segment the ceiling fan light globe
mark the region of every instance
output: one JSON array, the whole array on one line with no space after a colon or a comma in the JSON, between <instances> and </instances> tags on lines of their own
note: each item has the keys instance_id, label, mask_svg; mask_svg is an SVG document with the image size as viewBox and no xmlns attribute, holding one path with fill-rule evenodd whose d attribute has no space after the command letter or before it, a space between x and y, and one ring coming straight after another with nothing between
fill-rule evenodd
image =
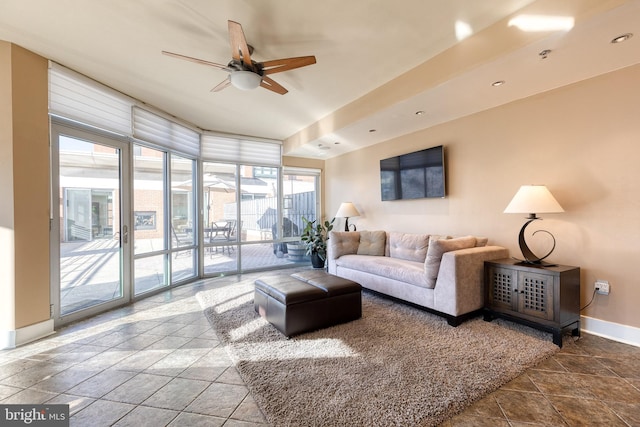
<instances>
[{"instance_id":1,"label":"ceiling fan light globe","mask_svg":"<svg viewBox=\"0 0 640 427\"><path fill-rule=\"evenodd\" d=\"M243 90L251 90L256 88L260 86L262 78L259 74L249 71L236 71L230 74L230 80L232 85L237 88Z\"/></svg>"}]
</instances>

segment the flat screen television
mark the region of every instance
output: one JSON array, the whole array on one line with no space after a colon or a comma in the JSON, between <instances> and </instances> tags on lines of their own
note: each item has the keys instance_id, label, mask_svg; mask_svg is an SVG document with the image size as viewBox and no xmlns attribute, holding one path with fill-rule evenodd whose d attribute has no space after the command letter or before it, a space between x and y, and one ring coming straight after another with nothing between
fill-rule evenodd
<instances>
[{"instance_id":1,"label":"flat screen television","mask_svg":"<svg viewBox=\"0 0 640 427\"><path fill-rule=\"evenodd\" d=\"M445 179L444 146L438 146L414 152L380 160L381 194L382 201L425 198L445 198Z\"/></svg>"}]
</instances>

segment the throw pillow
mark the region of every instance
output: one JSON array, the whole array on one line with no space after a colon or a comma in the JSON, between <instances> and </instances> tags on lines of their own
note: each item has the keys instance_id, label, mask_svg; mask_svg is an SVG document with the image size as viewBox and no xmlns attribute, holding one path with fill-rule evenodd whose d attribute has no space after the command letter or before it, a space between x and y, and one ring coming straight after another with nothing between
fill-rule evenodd
<instances>
[{"instance_id":1,"label":"throw pillow","mask_svg":"<svg viewBox=\"0 0 640 427\"><path fill-rule=\"evenodd\" d=\"M385 249L386 235L385 231L360 231L360 238L357 253L358 255L385 256Z\"/></svg>"},{"instance_id":2,"label":"throw pillow","mask_svg":"<svg viewBox=\"0 0 640 427\"><path fill-rule=\"evenodd\" d=\"M413 234L392 232L389 236L389 251L390 257L417 262L424 262L425 260L429 243L429 234Z\"/></svg>"},{"instance_id":3,"label":"throw pillow","mask_svg":"<svg viewBox=\"0 0 640 427\"><path fill-rule=\"evenodd\" d=\"M328 249L333 258L330 259L336 259L344 255L357 253L359 241L359 232L349 232L331 231L329 235L328 244Z\"/></svg>"},{"instance_id":4,"label":"throw pillow","mask_svg":"<svg viewBox=\"0 0 640 427\"><path fill-rule=\"evenodd\" d=\"M425 263L425 270L427 282L427 287L433 289L435 286L443 254L450 251L462 249L471 248L476 245L476 238L472 236L468 236L451 239L430 240Z\"/></svg>"}]
</instances>

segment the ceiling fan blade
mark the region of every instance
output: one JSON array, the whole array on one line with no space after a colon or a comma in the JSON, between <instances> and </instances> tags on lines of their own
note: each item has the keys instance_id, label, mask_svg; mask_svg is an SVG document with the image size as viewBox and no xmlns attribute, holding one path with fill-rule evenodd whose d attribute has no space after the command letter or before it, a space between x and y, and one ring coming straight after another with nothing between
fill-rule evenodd
<instances>
[{"instance_id":1,"label":"ceiling fan blade","mask_svg":"<svg viewBox=\"0 0 640 427\"><path fill-rule=\"evenodd\" d=\"M238 60L242 60L244 64L253 70L253 65L251 61L249 48L241 25L234 21L228 20L228 28L233 59Z\"/></svg>"},{"instance_id":2,"label":"ceiling fan blade","mask_svg":"<svg viewBox=\"0 0 640 427\"><path fill-rule=\"evenodd\" d=\"M226 78L228 79L226 79L217 85L212 89L211 88L211 92L218 92L229 86L231 83L231 81L229 77Z\"/></svg>"},{"instance_id":3,"label":"ceiling fan blade","mask_svg":"<svg viewBox=\"0 0 640 427\"><path fill-rule=\"evenodd\" d=\"M267 89L282 95L286 94L289 91L272 79L266 76L263 76L262 79L260 86Z\"/></svg>"},{"instance_id":4,"label":"ceiling fan blade","mask_svg":"<svg viewBox=\"0 0 640 427\"><path fill-rule=\"evenodd\" d=\"M298 57L281 59L266 61L262 63L263 68L263 72L265 75L270 74L281 72L314 64L317 62L315 56L305 56L303 57Z\"/></svg>"},{"instance_id":5,"label":"ceiling fan blade","mask_svg":"<svg viewBox=\"0 0 640 427\"><path fill-rule=\"evenodd\" d=\"M176 58L185 60L197 63L204 65L213 66L213 67L228 71L232 71L225 65L224 65L208 61L179 54L166 51L162 51L162 54Z\"/></svg>"}]
</instances>

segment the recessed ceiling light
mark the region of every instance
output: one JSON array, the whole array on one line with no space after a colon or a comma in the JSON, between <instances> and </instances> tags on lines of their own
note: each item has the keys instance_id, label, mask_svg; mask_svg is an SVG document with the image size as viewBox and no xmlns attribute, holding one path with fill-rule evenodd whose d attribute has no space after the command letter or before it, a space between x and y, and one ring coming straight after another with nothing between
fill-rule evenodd
<instances>
[{"instance_id":1,"label":"recessed ceiling light","mask_svg":"<svg viewBox=\"0 0 640 427\"><path fill-rule=\"evenodd\" d=\"M416 115L420 116L426 114L425 111L419 110L420 111L416 111L415 114Z\"/></svg>"},{"instance_id":2,"label":"recessed ceiling light","mask_svg":"<svg viewBox=\"0 0 640 427\"><path fill-rule=\"evenodd\" d=\"M548 56L552 51L553 50L547 49L540 51L538 55L539 55L541 59L546 59Z\"/></svg>"},{"instance_id":3,"label":"recessed ceiling light","mask_svg":"<svg viewBox=\"0 0 640 427\"><path fill-rule=\"evenodd\" d=\"M340 143L341 142L337 141L333 143L336 145L339 145Z\"/></svg>"},{"instance_id":4,"label":"recessed ceiling light","mask_svg":"<svg viewBox=\"0 0 640 427\"><path fill-rule=\"evenodd\" d=\"M455 30L456 38L459 42L465 39L473 34L473 31L470 25L466 22L459 20L455 22L455 27L454 25Z\"/></svg>"},{"instance_id":5,"label":"recessed ceiling light","mask_svg":"<svg viewBox=\"0 0 640 427\"><path fill-rule=\"evenodd\" d=\"M631 33L626 33L621 35L620 35L612 39L611 42L613 44L621 43L631 38L634 35Z\"/></svg>"},{"instance_id":6,"label":"recessed ceiling light","mask_svg":"<svg viewBox=\"0 0 640 427\"><path fill-rule=\"evenodd\" d=\"M515 26L521 30L527 32L537 32L560 31L567 31L573 28L574 24L574 18L569 16L530 15L519 15L508 21L508 26Z\"/></svg>"},{"instance_id":7,"label":"recessed ceiling light","mask_svg":"<svg viewBox=\"0 0 640 427\"><path fill-rule=\"evenodd\" d=\"M370 129L369 132L372 133L376 132L378 130L374 129Z\"/></svg>"},{"instance_id":8,"label":"recessed ceiling light","mask_svg":"<svg viewBox=\"0 0 640 427\"><path fill-rule=\"evenodd\" d=\"M506 82L503 80L499 80L497 81L496 81L492 83L491 82L491 86L496 87L504 85Z\"/></svg>"},{"instance_id":9,"label":"recessed ceiling light","mask_svg":"<svg viewBox=\"0 0 640 427\"><path fill-rule=\"evenodd\" d=\"M318 148L321 150L329 150L330 148L329 146L325 146L321 144L318 144Z\"/></svg>"}]
</instances>

